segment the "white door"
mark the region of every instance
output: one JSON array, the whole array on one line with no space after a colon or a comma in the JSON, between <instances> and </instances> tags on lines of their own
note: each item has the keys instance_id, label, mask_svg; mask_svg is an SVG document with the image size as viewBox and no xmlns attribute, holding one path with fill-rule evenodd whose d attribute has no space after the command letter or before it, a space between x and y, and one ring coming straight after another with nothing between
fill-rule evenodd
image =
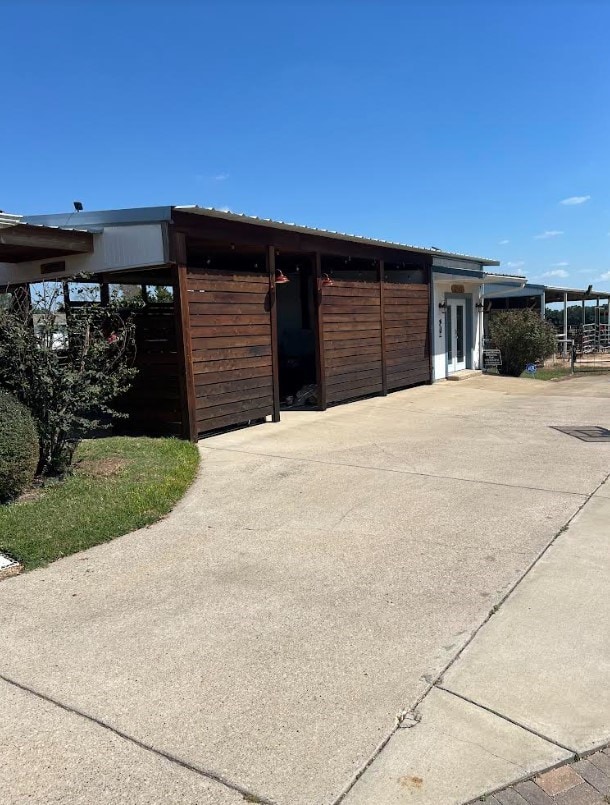
<instances>
[{"instance_id":1,"label":"white door","mask_svg":"<svg viewBox=\"0 0 610 805\"><path fill-rule=\"evenodd\" d=\"M466 304L465 300L451 299L447 301L447 336L448 370L449 374L462 370L466 368Z\"/></svg>"}]
</instances>

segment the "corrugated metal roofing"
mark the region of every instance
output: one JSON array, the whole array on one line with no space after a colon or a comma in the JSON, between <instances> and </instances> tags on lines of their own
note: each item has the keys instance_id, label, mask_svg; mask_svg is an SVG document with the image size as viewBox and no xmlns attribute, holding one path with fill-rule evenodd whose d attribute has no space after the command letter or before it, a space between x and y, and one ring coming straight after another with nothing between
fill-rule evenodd
<instances>
[{"instance_id":1,"label":"corrugated metal roofing","mask_svg":"<svg viewBox=\"0 0 610 805\"><path fill-rule=\"evenodd\" d=\"M484 265L499 265L499 261L453 252L449 252L433 247L414 246L398 242L372 238L297 224L222 210L194 205L175 206L175 210L227 220L236 221L290 231L350 241L370 245L380 246L443 257L469 260Z\"/></svg>"}]
</instances>

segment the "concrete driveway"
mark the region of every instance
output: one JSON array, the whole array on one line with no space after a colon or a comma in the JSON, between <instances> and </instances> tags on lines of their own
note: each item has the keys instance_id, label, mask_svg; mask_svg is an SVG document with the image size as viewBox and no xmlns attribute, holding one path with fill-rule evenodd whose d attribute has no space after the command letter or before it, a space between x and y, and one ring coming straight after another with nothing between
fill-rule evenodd
<instances>
[{"instance_id":1,"label":"concrete driveway","mask_svg":"<svg viewBox=\"0 0 610 805\"><path fill-rule=\"evenodd\" d=\"M398 714L413 707L500 601L608 473L608 445L582 442L551 429L549 425L610 425L610 382L604 377L555 383L485 377L415 389L336 408L323 413L291 412L280 422L209 438L201 443L202 465L198 481L172 515L162 523L0 584L0 790L5 803L231 803L257 801L296 805L335 804L392 731Z\"/></svg>"}]
</instances>

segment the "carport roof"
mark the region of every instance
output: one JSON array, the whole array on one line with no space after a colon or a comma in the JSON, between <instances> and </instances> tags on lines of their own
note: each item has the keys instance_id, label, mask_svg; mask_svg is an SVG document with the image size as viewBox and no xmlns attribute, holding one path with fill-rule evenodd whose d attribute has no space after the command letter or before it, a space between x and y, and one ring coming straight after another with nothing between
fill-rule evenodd
<instances>
[{"instance_id":1,"label":"carport roof","mask_svg":"<svg viewBox=\"0 0 610 805\"><path fill-rule=\"evenodd\" d=\"M439 257L467 260L483 266L497 266L500 262L487 258L446 251L433 247L414 246L402 243L311 227L238 213L193 205L177 205L173 206L152 207L97 211L85 211L77 213L79 225L85 226L96 225L114 226L147 223L171 222L174 210L178 212L260 226L275 229L336 239L342 241L407 251ZM73 220L74 212L43 216L28 216L26 220L31 223L65 225L66 220Z\"/></svg>"},{"instance_id":2,"label":"carport roof","mask_svg":"<svg viewBox=\"0 0 610 805\"><path fill-rule=\"evenodd\" d=\"M93 232L73 228L27 223L19 216L0 213L0 262L17 263L33 260L60 257L72 254L80 254L93 252Z\"/></svg>"}]
</instances>

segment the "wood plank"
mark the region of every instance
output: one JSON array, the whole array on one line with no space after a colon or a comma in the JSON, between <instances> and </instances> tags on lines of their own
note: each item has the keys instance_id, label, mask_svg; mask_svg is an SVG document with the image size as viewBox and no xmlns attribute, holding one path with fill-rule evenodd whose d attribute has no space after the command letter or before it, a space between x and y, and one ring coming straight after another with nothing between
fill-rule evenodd
<instances>
[{"instance_id":1,"label":"wood plank","mask_svg":"<svg viewBox=\"0 0 610 805\"><path fill-rule=\"evenodd\" d=\"M324 297L333 299L342 297L355 298L370 298L379 300L378 283L371 283L370 286L358 285L360 286L336 283L332 286L325 286L323 290Z\"/></svg>"},{"instance_id":2,"label":"wood plank","mask_svg":"<svg viewBox=\"0 0 610 805\"><path fill-rule=\"evenodd\" d=\"M193 278L189 280L189 294L197 294L202 292L206 294L210 292L228 292L232 294L241 294L248 293L264 295L268 292L268 285L252 282L245 278L241 281L235 282L227 281L220 279L205 280L203 281Z\"/></svg>"},{"instance_id":3,"label":"wood plank","mask_svg":"<svg viewBox=\"0 0 610 805\"><path fill-rule=\"evenodd\" d=\"M428 333L427 320L423 322L411 322L407 324L397 324L393 322L386 325L385 333L389 335L400 335L407 336L411 334L417 335Z\"/></svg>"},{"instance_id":4,"label":"wood plank","mask_svg":"<svg viewBox=\"0 0 610 805\"><path fill-rule=\"evenodd\" d=\"M327 379L329 391L334 387L340 385L353 384L362 380L370 381L371 384L379 383L383 389L381 366L374 369L354 372L337 376L329 376L328 381Z\"/></svg>"},{"instance_id":5,"label":"wood plank","mask_svg":"<svg viewBox=\"0 0 610 805\"><path fill-rule=\"evenodd\" d=\"M372 346L353 348L351 345L345 346L345 342L339 347L337 346L330 348L326 346L325 350L327 358L331 360L335 358L347 356L351 357L355 355L376 355L381 361L381 350L380 343L377 343Z\"/></svg>"},{"instance_id":6,"label":"wood plank","mask_svg":"<svg viewBox=\"0 0 610 805\"><path fill-rule=\"evenodd\" d=\"M334 376L351 372L355 370L378 369L381 371L381 360L366 361L360 361L356 362L351 358L341 360L348 361L341 364L328 364L327 371L328 376Z\"/></svg>"},{"instance_id":7,"label":"wood plank","mask_svg":"<svg viewBox=\"0 0 610 805\"><path fill-rule=\"evenodd\" d=\"M253 283L264 288L265 292L268 290L268 278L266 272L238 272L220 269L216 270L207 269L192 267L187 267L187 273L190 288L191 283L210 283L225 282L239 284L243 282Z\"/></svg>"},{"instance_id":8,"label":"wood plank","mask_svg":"<svg viewBox=\"0 0 610 805\"><path fill-rule=\"evenodd\" d=\"M406 359L402 364L396 363L388 367L388 372L395 375L400 374L406 371L417 370L423 369L428 371L428 361L427 356L410 359Z\"/></svg>"},{"instance_id":9,"label":"wood plank","mask_svg":"<svg viewBox=\"0 0 610 805\"><path fill-rule=\"evenodd\" d=\"M228 292L211 290L210 291L191 293L189 295L189 304L205 303L206 304L218 303L243 305L247 304L264 305L269 295L268 289L265 293L240 293L233 291Z\"/></svg>"},{"instance_id":10,"label":"wood plank","mask_svg":"<svg viewBox=\"0 0 610 805\"><path fill-rule=\"evenodd\" d=\"M342 291L338 293L329 293L334 290L325 286L322 290L323 292L324 304L339 306L359 305L364 306L379 306L379 298L377 293L362 292L357 294L347 290Z\"/></svg>"},{"instance_id":11,"label":"wood plank","mask_svg":"<svg viewBox=\"0 0 610 805\"><path fill-rule=\"evenodd\" d=\"M394 334L388 334L386 337L386 342L388 346L399 343L409 343L414 338L418 338L425 340L427 333L420 330L413 329Z\"/></svg>"},{"instance_id":12,"label":"wood plank","mask_svg":"<svg viewBox=\"0 0 610 805\"><path fill-rule=\"evenodd\" d=\"M268 404L273 405L273 389L272 384L265 387L256 388L246 390L222 393L215 395L211 394L199 395L197 399L197 405L198 413L204 409L210 409L217 406L223 409L222 413L228 410L228 405L239 402L248 403L248 407L257 407Z\"/></svg>"},{"instance_id":13,"label":"wood plank","mask_svg":"<svg viewBox=\"0 0 610 805\"><path fill-rule=\"evenodd\" d=\"M225 315L266 315L268 318L268 310L265 304L260 303L254 304L244 304L218 303L193 301L189 300L189 309L191 316L195 316L212 315L216 316Z\"/></svg>"},{"instance_id":14,"label":"wood plank","mask_svg":"<svg viewBox=\"0 0 610 805\"><path fill-rule=\"evenodd\" d=\"M256 335L252 336L240 336L218 337L196 338L192 339L194 350L207 350L223 348L235 348L252 346L253 347L261 347L270 346L269 342L269 338L264 335Z\"/></svg>"},{"instance_id":15,"label":"wood plank","mask_svg":"<svg viewBox=\"0 0 610 805\"><path fill-rule=\"evenodd\" d=\"M218 326L214 325L208 326L191 326L191 334L193 338L217 337L218 336L227 337L232 336L257 335L266 336L270 341L271 335L271 328L270 324L262 325L224 325Z\"/></svg>"},{"instance_id":16,"label":"wood plank","mask_svg":"<svg viewBox=\"0 0 610 805\"><path fill-rule=\"evenodd\" d=\"M239 369L258 368L264 366L269 368L269 372L271 375L271 356L263 356L258 358L252 357L238 358L220 361L203 361L194 363L194 369L195 375L202 374L208 374L212 372L217 372L221 366L223 371L230 371L234 369Z\"/></svg>"},{"instance_id":17,"label":"wood plank","mask_svg":"<svg viewBox=\"0 0 610 805\"><path fill-rule=\"evenodd\" d=\"M258 314L224 314L219 315L211 312L204 314L191 314L191 331L197 327L218 326L234 326L253 325L257 326L264 325L270 325L269 313L265 312Z\"/></svg>"},{"instance_id":18,"label":"wood plank","mask_svg":"<svg viewBox=\"0 0 610 805\"><path fill-rule=\"evenodd\" d=\"M333 302L332 304L327 301L324 302L322 307L325 319L327 315L349 317L359 314L365 314L379 316L377 310L380 305L371 303L361 304L361 300L358 300L358 304L351 304L348 300L345 304L337 305Z\"/></svg>"},{"instance_id":19,"label":"wood plank","mask_svg":"<svg viewBox=\"0 0 610 805\"><path fill-rule=\"evenodd\" d=\"M241 369L223 369L220 363L218 371L195 375L195 385L196 389L200 389L212 383L216 383L227 382L237 380L243 380L256 377L272 377L271 366L253 367Z\"/></svg>"},{"instance_id":20,"label":"wood plank","mask_svg":"<svg viewBox=\"0 0 610 805\"><path fill-rule=\"evenodd\" d=\"M222 403L209 407L205 407L197 410L197 418L200 423L206 420L215 419L221 417L230 416L237 421L245 421L254 418L249 412L254 411L266 410L269 415L272 411L273 404L271 394L267 398L254 401L246 400L228 403Z\"/></svg>"},{"instance_id":21,"label":"wood plank","mask_svg":"<svg viewBox=\"0 0 610 805\"><path fill-rule=\"evenodd\" d=\"M383 390L380 382L370 386L357 386L345 388L333 387L332 392L329 389L329 402L339 402L351 400L370 395L379 394Z\"/></svg>"},{"instance_id":22,"label":"wood plank","mask_svg":"<svg viewBox=\"0 0 610 805\"><path fill-rule=\"evenodd\" d=\"M372 322L379 322L379 313L376 311L371 313L361 314L350 314L346 313L342 314L330 314L325 312L325 324L329 326L333 324L342 324L350 321L353 322L363 323Z\"/></svg>"},{"instance_id":23,"label":"wood plank","mask_svg":"<svg viewBox=\"0 0 610 805\"><path fill-rule=\"evenodd\" d=\"M271 392L273 383L271 373L261 377L250 377L243 380L238 380L209 384L203 384L198 387L198 394L212 396L228 393L249 391L259 389L266 389Z\"/></svg>"},{"instance_id":24,"label":"wood plank","mask_svg":"<svg viewBox=\"0 0 610 805\"><path fill-rule=\"evenodd\" d=\"M407 364L412 364L420 361L425 362L428 358L427 351L421 350L415 351L406 351L390 355L386 354L386 364L389 371L396 367L403 366Z\"/></svg>"},{"instance_id":25,"label":"wood plank","mask_svg":"<svg viewBox=\"0 0 610 805\"><path fill-rule=\"evenodd\" d=\"M194 350L193 355L193 363L225 360L229 360L235 358L254 358L266 356L271 356L271 344L261 346L253 346L213 349L202 349Z\"/></svg>"},{"instance_id":26,"label":"wood plank","mask_svg":"<svg viewBox=\"0 0 610 805\"><path fill-rule=\"evenodd\" d=\"M200 434L236 425L246 424L250 421L262 419L272 414L271 405L257 410L253 410L220 416L212 419L202 419L198 420L198 429Z\"/></svg>"},{"instance_id":27,"label":"wood plank","mask_svg":"<svg viewBox=\"0 0 610 805\"><path fill-rule=\"evenodd\" d=\"M411 283L389 282L386 279L385 284L386 292L398 295L409 295L415 293L422 293L427 296L429 292L429 285L426 283Z\"/></svg>"},{"instance_id":28,"label":"wood plank","mask_svg":"<svg viewBox=\"0 0 610 805\"><path fill-rule=\"evenodd\" d=\"M325 345L325 349L336 349L349 347L364 348L375 346L381 355L381 345L379 337L363 338L353 338L350 333L344 334L330 334L333 337L326 336ZM347 337L342 339L342 335Z\"/></svg>"},{"instance_id":29,"label":"wood plank","mask_svg":"<svg viewBox=\"0 0 610 805\"><path fill-rule=\"evenodd\" d=\"M334 322L329 323L325 318L325 333L353 332L360 333L364 333L377 331L381 331L381 324L379 315L376 316L377 321L361 322L350 320L342 323Z\"/></svg>"}]
</instances>

